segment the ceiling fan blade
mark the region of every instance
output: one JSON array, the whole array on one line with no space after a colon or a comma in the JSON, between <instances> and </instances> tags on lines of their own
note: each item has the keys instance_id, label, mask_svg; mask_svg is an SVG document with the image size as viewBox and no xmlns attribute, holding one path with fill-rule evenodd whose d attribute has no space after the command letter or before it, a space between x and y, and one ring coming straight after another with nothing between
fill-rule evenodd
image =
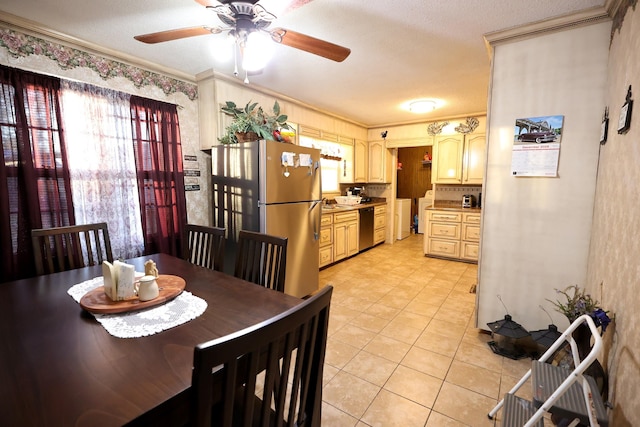
<instances>
[{"instance_id":1,"label":"ceiling fan blade","mask_svg":"<svg viewBox=\"0 0 640 427\"><path fill-rule=\"evenodd\" d=\"M344 61L352 51L347 48L322 40L293 31L281 28L276 28L270 32L273 40L278 43L302 50L338 62Z\"/></svg>"},{"instance_id":2,"label":"ceiling fan blade","mask_svg":"<svg viewBox=\"0 0 640 427\"><path fill-rule=\"evenodd\" d=\"M203 6L208 7L213 7L218 6L222 4L229 4L233 2L235 0L195 0L195 1ZM238 0L239 2L244 3L256 4L259 0Z\"/></svg>"},{"instance_id":3,"label":"ceiling fan blade","mask_svg":"<svg viewBox=\"0 0 640 427\"><path fill-rule=\"evenodd\" d=\"M152 44L185 38L196 36L219 33L221 29L213 27L200 26L198 27L193 27L178 29L164 31L135 36L134 38L139 41L150 44Z\"/></svg>"},{"instance_id":4,"label":"ceiling fan blade","mask_svg":"<svg viewBox=\"0 0 640 427\"><path fill-rule=\"evenodd\" d=\"M203 6L207 7L211 6L211 7L215 6L220 5L220 2L216 0L197 0L195 1Z\"/></svg>"}]
</instances>

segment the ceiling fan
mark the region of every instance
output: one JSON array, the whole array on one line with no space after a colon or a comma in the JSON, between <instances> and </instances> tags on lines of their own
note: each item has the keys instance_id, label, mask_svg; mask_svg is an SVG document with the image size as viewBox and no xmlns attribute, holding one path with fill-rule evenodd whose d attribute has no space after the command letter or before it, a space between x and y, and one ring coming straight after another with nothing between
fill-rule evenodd
<instances>
[{"instance_id":1,"label":"ceiling fan","mask_svg":"<svg viewBox=\"0 0 640 427\"><path fill-rule=\"evenodd\" d=\"M351 50L341 46L284 28L268 29L276 17L259 4L259 0L195 0L200 4L216 13L223 26L201 26L170 30L135 36L136 40L146 43L152 44L196 36L227 32L235 41L243 56L248 46L248 41L253 34L260 34L269 36L272 41L317 55L338 62L344 61L349 55ZM303 0L302 4L309 2ZM237 66L234 74L237 74Z\"/></svg>"}]
</instances>

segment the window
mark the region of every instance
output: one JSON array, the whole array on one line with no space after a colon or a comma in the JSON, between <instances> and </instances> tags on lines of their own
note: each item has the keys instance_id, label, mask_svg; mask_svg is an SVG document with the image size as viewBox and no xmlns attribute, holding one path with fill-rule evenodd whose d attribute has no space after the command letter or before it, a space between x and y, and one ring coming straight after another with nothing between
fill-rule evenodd
<instances>
[{"instance_id":1,"label":"window","mask_svg":"<svg viewBox=\"0 0 640 427\"><path fill-rule=\"evenodd\" d=\"M321 171L322 193L339 193L340 191L338 178L340 173L339 169L339 161L321 158Z\"/></svg>"}]
</instances>

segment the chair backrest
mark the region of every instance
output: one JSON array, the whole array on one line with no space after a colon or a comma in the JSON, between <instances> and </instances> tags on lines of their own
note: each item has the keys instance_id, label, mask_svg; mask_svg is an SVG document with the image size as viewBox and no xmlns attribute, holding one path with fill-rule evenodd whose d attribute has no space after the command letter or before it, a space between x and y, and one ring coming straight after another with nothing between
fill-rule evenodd
<instances>
[{"instance_id":1,"label":"chair backrest","mask_svg":"<svg viewBox=\"0 0 640 427\"><path fill-rule=\"evenodd\" d=\"M36 271L38 275L46 274L100 264L105 260L113 263L113 256L108 231L107 224L102 223L68 226L45 229L35 229L31 231Z\"/></svg>"},{"instance_id":2,"label":"chair backrest","mask_svg":"<svg viewBox=\"0 0 640 427\"><path fill-rule=\"evenodd\" d=\"M284 293L286 266L287 243L288 239L256 232L241 230L239 234L235 263L234 276L240 278Z\"/></svg>"},{"instance_id":3,"label":"chair backrest","mask_svg":"<svg viewBox=\"0 0 640 427\"><path fill-rule=\"evenodd\" d=\"M285 312L277 316L236 333L195 346L191 394L192 398L191 425L197 426L274 425L320 426L322 398L323 368L326 348L330 301L333 287L327 286L313 296ZM280 420L287 420L279 425Z\"/></svg>"},{"instance_id":4,"label":"chair backrest","mask_svg":"<svg viewBox=\"0 0 640 427\"><path fill-rule=\"evenodd\" d=\"M187 224L185 228L186 234L186 241L183 245L183 259L199 266L219 271L223 271L225 239L225 228L209 227L197 225Z\"/></svg>"}]
</instances>

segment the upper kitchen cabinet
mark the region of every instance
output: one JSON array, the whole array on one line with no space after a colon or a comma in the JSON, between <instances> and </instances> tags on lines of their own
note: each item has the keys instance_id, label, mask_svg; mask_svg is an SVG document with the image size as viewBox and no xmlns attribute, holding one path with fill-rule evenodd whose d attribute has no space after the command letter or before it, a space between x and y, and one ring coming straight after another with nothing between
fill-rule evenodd
<instances>
[{"instance_id":1,"label":"upper kitchen cabinet","mask_svg":"<svg viewBox=\"0 0 640 427\"><path fill-rule=\"evenodd\" d=\"M391 178L392 168L390 164L391 158L388 153L384 141L373 141L369 143L368 152L369 169L368 174L368 183L386 183L391 182Z\"/></svg>"},{"instance_id":2,"label":"upper kitchen cabinet","mask_svg":"<svg viewBox=\"0 0 640 427\"><path fill-rule=\"evenodd\" d=\"M485 134L454 134L456 135L440 136L436 137L433 150L432 178L432 182L436 184L482 184L484 166L485 138Z\"/></svg>"},{"instance_id":3,"label":"upper kitchen cabinet","mask_svg":"<svg viewBox=\"0 0 640 427\"><path fill-rule=\"evenodd\" d=\"M354 143L354 160L353 158L354 165L353 169L354 171L354 183L364 183L368 182L368 145L366 141L356 139Z\"/></svg>"},{"instance_id":4,"label":"upper kitchen cabinet","mask_svg":"<svg viewBox=\"0 0 640 427\"><path fill-rule=\"evenodd\" d=\"M316 139L322 139L322 132L318 129L306 126L307 125L299 125L299 135L304 136L305 136Z\"/></svg>"},{"instance_id":5,"label":"upper kitchen cabinet","mask_svg":"<svg viewBox=\"0 0 640 427\"><path fill-rule=\"evenodd\" d=\"M486 137L484 133L482 134L469 134L465 136L465 144L463 162L463 177L462 184L477 184L481 185L483 181L486 144Z\"/></svg>"},{"instance_id":6,"label":"upper kitchen cabinet","mask_svg":"<svg viewBox=\"0 0 640 427\"><path fill-rule=\"evenodd\" d=\"M433 149L432 164L432 182L438 184L462 184L462 164L464 145L464 135L458 134L449 136L440 136L436 137Z\"/></svg>"},{"instance_id":7,"label":"upper kitchen cabinet","mask_svg":"<svg viewBox=\"0 0 640 427\"><path fill-rule=\"evenodd\" d=\"M354 148L353 143L344 143L340 142L342 157L339 163L339 175L338 179L340 183L346 183L350 184L358 181L354 181Z\"/></svg>"}]
</instances>

